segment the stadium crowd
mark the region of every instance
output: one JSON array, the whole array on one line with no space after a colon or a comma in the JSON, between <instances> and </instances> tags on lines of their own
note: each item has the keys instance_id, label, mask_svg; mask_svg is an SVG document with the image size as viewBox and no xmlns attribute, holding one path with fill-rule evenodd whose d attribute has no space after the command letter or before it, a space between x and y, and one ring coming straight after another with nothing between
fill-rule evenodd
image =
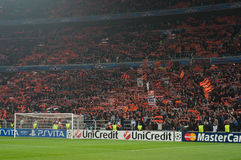
<instances>
[{"instance_id":1,"label":"stadium crowd","mask_svg":"<svg viewBox=\"0 0 241 160\"><path fill-rule=\"evenodd\" d=\"M115 63L133 61L142 61L143 58L147 58L150 60L169 59L188 58L200 58L213 57L234 56L239 55L241 49L240 44L240 38L241 34L240 27L241 23L240 16L236 14L232 14L227 16L210 16L209 18L200 16L191 16L178 21L160 21L149 24L148 22L133 24L116 24L93 26L88 26L82 27L78 25L68 26L63 26L27 28L17 28L1 29L5 31L0 32L0 65L50 65L90 63Z\"/></svg>"},{"instance_id":2,"label":"stadium crowd","mask_svg":"<svg viewBox=\"0 0 241 160\"><path fill-rule=\"evenodd\" d=\"M106 122L119 123L123 124L126 120L135 126L141 123L144 129L155 130L197 130L198 124L205 124L205 131L212 131L213 125L217 125L219 131L223 131L224 124L230 124L232 131L240 131L241 121L240 115L241 113L241 99L240 95L241 91L240 78L241 64L225 64L213 66L205 64L203 68L199 65L205 62L193 63L192 65L184 66L176 62L168 61L166 63L162 62L156 62L153 66L147 67L143 61L143 67L137 68L122 68L104 69L98 68L89 70L73 71L47 71L35 72L1 73L0 103L1 107L0 112L0 117L2 120L12 118L14 112L73 112L76 114L81 114L85 120L102 120ZM208 79L213 89L207 96L203 88L200 84L204 79ZM154 91L155 103L149 102L149 94L148 90ZM162 116L159 122L155 122L155 116ZM137 84L138 77L142 79L141 83ZM149 84L147 89L146 83Z\"/></svg>"},{"instance_id":3,"label":"stadium crowd","mask_svg":"<svg viewBox=\"0 0 241 160\"><path fill-rule=\"evenodd\" d=\"M185 8L196 6L201 6L217 4L221 3L225 3L240 2L240 0L184 0L180 1L176 0L168 0L170 1L162 0L90 0L92 1L86 0L50 0L52 1L44 0L39 1L35 0L30 1L26 0L0 0L0 19L22 19L45 18L49 18L72 17L76 17L93 15L114 14L118 13L135 12L140 12L147 11L164 9Z\"/></svg>"}]
</instances>

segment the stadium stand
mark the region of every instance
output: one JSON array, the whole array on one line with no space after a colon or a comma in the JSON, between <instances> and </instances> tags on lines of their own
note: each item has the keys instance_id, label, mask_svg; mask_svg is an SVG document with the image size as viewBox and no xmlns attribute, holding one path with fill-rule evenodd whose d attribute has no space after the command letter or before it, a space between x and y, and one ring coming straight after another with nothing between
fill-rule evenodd
<instances>
[{"instance_id":1,"label":"stadium stand","mask_svg":"<svg viewBox=\"0 0 241 160\"><path fill-rule=\"evenodd\" d=\"M53 27L47 28L40 27L36 28L12 28L8 29L4 28L1 29L0 39L1 43L0 48L0 65L34 65L65 64L94 63L108 63L112 62L117 63L131 61L142 61L143 58L147 58L150 60L168 59L217 57L230 56L237 56L240 52L240 26L241 22L239 14L232 14L227 16L209 16L211 17L192 16L185 18L180 22L163 21L150 23L124 24L115 24L95 26L88 26L82 27L78 25Z\"/></svg>"},{"instance_id":2,"label":"stadium stand","mask_svg":"<svg viewBox=\"0 0 241 160\"><path fill-rule=\"evenodd\" d=\"M118 122L131 121L135 124L142 123L144 130L159 130L198 131L197 124L204 124L205 131L212 131L214 125L218 125L218 131L224 131L224 124L230 124L232 131L241 131L241 125L241 99L240 95L241 91L240 78L241 65L237 63L211 65L208 59L213 57L234 56L240 56L240 39L241 33L240 29L241 21L239 13L230 13L224 16L218 14L208 15L181 15L178 20L167 20L147 22L124 22L93 25L84 25L80 24L44 26L14 26L8 27L0 26L0 66L54 65L62 65L92 63L96 64L107 63L115 63L143 61L142 67L137 67L103 68L86 69L71 71L33 71L0 73L0 117L1 121L12 119L15 112L73 112L81 115L87 120L102 120L106 122ZM48 7L31 6L24 8L19 4L23 2L13 0L9 1L4 0L0 1L0 19L12 19L70 17L128 12L134 12L173 8L178 8L232 2L237 2L233 0L205 1L195 0L175 1L155 1L139 0L131 6L128 0L102 1L70 1L52 1ZM192 64L184 65L172 60L184 58L199 58L199 60L193 60ZM15 8L10 13L7 5ZM154 61L154 65L148 66L149 61ZM85 7L81 6L78 2L82 2ZM53 6L58 8L53 11Z\"/></svg>"},{"instance_id":3,"label":"stadium stand","mask_svg":"<svg viewBox=\"0 0 241 160\"><path fill-rule=\"evenodd\" d=\"M100 0L90 1L86 0L78 1L73 1L73 3L69 3L69 1L65 0L63 0L59 5L58 9L54 10L52 16L55 17L70 17L68 16L74 17L90 15L114 14L118 13L139 12L157 10L164 9L185 8L196 6L201 6L217 4L222 3L239 2L239 0L234 1L232 0L211 0L213 1L207 0L203 1L199 0L183 0L185 1L171 0L167 1L163 0L112 0Z\"/></svg>"},{"instance_id":4,"label":"stadium stand","mask_svg":"<svg viewBox=\"0 0 241 160\"><path fill-rule=\"evenodd\" d=\"M207 66L203 69L197 65L188 66L167 62L166 67L161 67L157 62L154 67L146 69L136 68L98 69L75 71L45 72L22 72L9 74L1 73L1 108L0 117L3 119L12 117L15 111L20 112L72 112L83 115L86 120L94 119L99 120L108 120L113 119L116 121L130 120L143 121L144 128L154 130L158 129L157 124L150 120L157 116L163 116L162 130L197 130L197 123L204 123L207 130L212 130L212 124L216 118L219 124L219 131L223 130L223 123L230 123L234 131L240 131L240 92L241 88L240 83L240 74L241 68L240 64L227 64L212 66ZM147 102L148 97L147 94L146 86L138 87L136 81L144 72L146 76L143 81L150 83L150 90L154 91L157 98L156 107L150 106ZM203 90L199 84L204 78L208 78L214 89L207 98ZM178 77L183 70L184 73L183 78ZM237 121L239 125L236 127L234 121ZM125 77L122 75L129 75Z\"/></svg>"}]
</instances>

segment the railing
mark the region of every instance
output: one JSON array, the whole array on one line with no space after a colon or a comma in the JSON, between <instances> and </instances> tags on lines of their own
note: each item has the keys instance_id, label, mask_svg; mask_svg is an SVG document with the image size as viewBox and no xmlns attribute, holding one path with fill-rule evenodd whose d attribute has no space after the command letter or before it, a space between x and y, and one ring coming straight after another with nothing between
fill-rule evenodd
<instances>
[{"instance_id":1,"label":"railing","mask_svg":"<svg viewBox=\"0 0 241 160\"><path fill-rule=\"evenodd\" d=\"M13 124L14 120L13 119L9 119L7 120L0 120L0 128L14 128L10 125Z\"/></svg>"},{"instance_id":2,"label":"railing","mask_svg":"<svg viewBox=\"0 0 241 160\"><path fill-rule=\"evenodd\" d=\"M85 120L84 122L79 125L79 127L73 127L76 129L97 130L105 130L109 129L106 127L111 124L113 124L106 120ZM119 123L121 126L121 128L119 129L124 130L134 130L131 126L131 122L130 120L126 120Z\"/></svg>"},{"instance_id":3,"label":"railing","mask_svg":"<svg viewBox=\"0 0 241 160\"><path fill-rule=\"evenodd\" d=\"M89 130L106 130L109 123L109 121L105 120L82 120L78 121L74 121L74 129ZM13 128L14 121L13 119L10 119L6 120L0 120L0 128ZM132 128L131 125L131 121L127 120L123 121L121 122L123 123L119 123L121 126L121 130L134 130L133 126ZM38 129L52 129L54 122L49 122L45 124L43 123L45 122L38 122ZM18 123L16 128L28 129L32 129L33 127L33 122L27 122L25 121L23 125L22 123L20 128ZM65 124L62 123L63 127L64 130L65 128Z\"/></svg>"},{"instance_id":4,"label":"railing","mask_svg":"<svg viewBox=\"0 0 241 160\"><path fill-rule=\"evenodd\" d=\"M81 70L85 69L104 68L109 69L121 67L140 67L142 64L142 62L123 62L121 63L110 63L90 64L79 64L59 65L38 65L24 66L18 67L20 66L0 66L0 72L12 72L31 71L53 71L72 70ZM163 62L170 61L174 61L178 62L182 64L189 65L195 63L195 61L206 61L211 64L216 64L235 63L241 63L241 57L239 52L239 56L226 57L208 58L193 58L179 59L163 60ZM150 66L154 64L154 61L149 61Z\"/></svg>"}]
</instances>

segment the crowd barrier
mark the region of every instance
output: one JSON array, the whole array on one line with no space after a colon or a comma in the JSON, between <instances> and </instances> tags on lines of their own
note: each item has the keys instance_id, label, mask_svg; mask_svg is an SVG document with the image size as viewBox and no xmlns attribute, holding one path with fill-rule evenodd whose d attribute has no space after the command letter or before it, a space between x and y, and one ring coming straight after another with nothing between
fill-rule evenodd
<instances>
[{"instance_id":1,"label":"crowd barrier","mask_svg":"<svg viewBox=\"0 0 241 160\"><path fill-rule=\"evenodd\" d=\"M72 130L64 130L42 129L16 129L15 135L18 137L35 137L58 138L63 138L86 139L99 139L122 140L132 140L151 141L155 141L178 142L205 142L228 143L241 143L241 133L223 133L219 132L215 133L211 132L189 132L167 131L119 131L97 130L74 130L72 135ZM8 129L0 128L0 136L14 136L14 129Z\"/></svg>"}]
</instances>

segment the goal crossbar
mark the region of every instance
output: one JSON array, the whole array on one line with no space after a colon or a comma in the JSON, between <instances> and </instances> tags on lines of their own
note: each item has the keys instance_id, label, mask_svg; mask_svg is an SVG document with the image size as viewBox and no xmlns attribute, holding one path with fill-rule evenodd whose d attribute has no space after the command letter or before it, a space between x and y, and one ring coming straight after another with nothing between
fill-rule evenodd
<instances>
[{"instance_id":1,"label":"goal crossbar","mask_svg":"<svg viewBox=\"0 0 241 160\"><path fill-rule=\"evenodd\" d=\"M73 130L77 128L79 128L81 117L80 115L76 115L72 113L15 113L14 116L14 137L18 136L16 135L17 129L56 129L56 127L57 125L63 129L67 129L65 130L70 131L73 133ZM73 138L73 135L70 137Z\"/></svg>"}]
</instances>

